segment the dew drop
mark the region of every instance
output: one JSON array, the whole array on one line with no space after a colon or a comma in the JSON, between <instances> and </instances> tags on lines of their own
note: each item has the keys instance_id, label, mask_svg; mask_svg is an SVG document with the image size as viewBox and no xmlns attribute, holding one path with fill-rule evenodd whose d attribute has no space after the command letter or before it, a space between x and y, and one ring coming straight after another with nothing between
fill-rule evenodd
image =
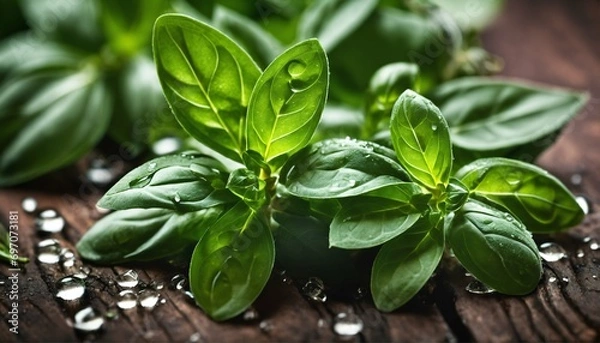
<instances>
[{"instance_id":1,"label":"dew drop","mask_svg":"<svg viewBox=\"0 0 600 343\"><path fill-rule=\"evenodd\" d=\"M266 320L264 320L259 323L259 329L264 332L267 333L271 331L272 331L273 327L272 323Z\"/></svg>"},{"instance_id":2,"label":"dew drop","mask_svg":"<svg viewBox=\"0 0 600 343\"><path fill-rule=\"evenodd\" d=\"M258 313L255 309L251 307L244 312L243 316L243 320L247 321L251 321L255 320L259 318L259 314Z\"/></svg>"},{"instance_id":3,"label":"dew drop","mask_svg":"<svg viewBox=\"0 0 600 343\"><path fill-rule=\"evenodd\" d=\"M333 326L333 330L337 335L344 336L354 336L360 333L363 329L364 325L362 319L358 316L352 312L348 313L342 312L343 313L338 313L334 319Z\"/></svg>"},{"instance_id":4,"label":"dew drop","mask_svg":"<svg viewBox=\"0 0 600 343\"><path fill-rule=\"evenodd\" d=\"M188 339L187 343L196 343L201 341L201 334L198 332L191 334L190 337Z\"/></svg>"},{"instance_id":5,"label":"dew drop","mask_svg":"<svg viewBox=\"0 0 600 343\"><path fill-rule=\"evenodd\" d=\"M176 192L173 198L173 202L176 204L179 204L181 202L181 198L179 194L177 193Z\"/></svg>"},{"instance_id":6,"label":"dew drop","mask_svg":"<svg viewBox=\"0 0 600 343\"><path fill-rule=\"evenodd\" d=\"M136 293L132 290L122 290L117 296L117 306L122 309L130 309L136 307L138 298Z\"/></svg>"},{"instance_id":7,"label":"dew drop","mask_svg":"<svg viewBox=\"0 0 600 343\"><path fill-rule=\"evenodd\" d=\"M496 291L495 290L489 287L480 281L475 279L474 278L465 288L465 290L473 294L488 294L493 293Z\"/></svg>"},{"instance_id":8,"label":"dew drop","mask_svg":"<svg viewBox=\"0 0 600 343\"><path fill-rule=\"evenodd\" d=\"M34 213L37 209L38 203L37 205L37 200L32 197L27 197L22 200L21 205L22 209L27 213Z\"/></svg>"},{"instance_id":9,"label":"dew drop","mask_svg":"<svg viewBox=\"0 0 600 343\"><path fill-rule=\"evenodd\" d=\"M557 278L553 276L549 278L548 281L550 283L555 283L557 280Z\"/></svg>"},{"instance_id":10,"label":"dew drop","mask_svg":"<svg viewBox=\"0 0 600 343\"><path fill-rule=\"evenodd\" d=\"M513 216L507 213L505 213L504 216L506 220L506 221L510 222L514 221L514 218L512 217Z\"/></svg>"},{"instance_id":11,"label":"dew drop","mask_svg":"<svg viewBox=\"0 0 600 343\"><path fill-rule=\"evenodd\" d=\"M298 77L299 76L306 70L306 66L307 65L302 62L295 60L296 61L291 61L288 65L287 70L290 76L294 77Z\"/></svg>"},{"instance_id":12,"label":"dew drop","mask_svg":"<svg viewBox=\"0 0 600 343\"><path fill-rule=\"evenodd\" d=\"M517 172L511 172L506 175L505 179L508 184L514 187L518 186L521 184L522 180L521 173Z\"/></svg>"},{"instance_id":13,"label":"dew drop","mask_svg":"<svg viewBox=\"0 0 600 343\"><path fill-rule=\"evenodd\" d=\"M595 251L599 250L600 249L600 245L596 240L592 240L589 242L589 246L590 250Z\"/></svg>"},{"instance_id":14,"label":"dew drop","mask_svg":"<svg viewBox=\"0 0 600 343\"><path fill-rule=\"evenodd\" d=\"M575 199L578 204L581 208L584 213L585 214L589 214L591 206L590 207L590 202L588 199L583 196L576 196Z\"/></svg>"},{"instance_id":15,"label":"dew drop","mask_svg":"<svg viewBox=\"0 0 600 343\"><path fill-rule=\"evenodd\" d=\"M324 285L321 279L315 277L311 277L302 288L302 291L304 295L313 300L319 302L324 302L328 299L324 289Z\"/></svg>"},{"instance_id":16,"label":"dew drop","mask_svg":"<svg viewBox=\"0 0 600 343\"><path fill-rule=\"evenodd\" d=\"M55 239L45 239L47 240L40 241L37 246L37 254L38 252L37 260L42 263L47 264L57 264L60 260L61 247L59 242Z\"/></svg>"},{"instance_id":17,"label":"dew drop","mask_svg":"<svg viewBox=\"0 0 600 343\"><path fill-rule=\"evenodd\" d=\"M104 320L102 316L95 310L91 307L88 307L81 310L75 314L74 319L74 328L83 332L93 332L98 330L104 325Z\"/></svg>"},{"instance_id":18,"label":"dew drop","mask_svg":"<svg viewBox=\"0 0 600 343\"><path fill-rule=\"evenodd\" d=\"M141 290L138 294L139 305L145 308L150 309L154 308L157 304L160 298L160 294L154 290L150 289Z\"/></svg>"},{"instance_id":19,"label":"dew drop","mask_svg":"<svg viewBox=\"0 0 600 343\"><path fill-rule=\"evenodd\" d=\"M141 188L146 186L151 182L152 176L153 175L147 175L140 178L132 180L129 184L130 187L135 188Z\"/></svg>"},{"instance_id":20,"label":"dew drop","mask_svg":"<svg viewBox=\"0 0 600 343\"><path fill-rule=\"evenodd\" d=\"M437 131L438 126L436 124L432 124L431 127L432 131Z\"/></svg>"},{"instance_id":21,"label":"dew drop","mask_svg":"<svg viewBox=\"0 0 600 343\"><path fill-rule=\"evenodd\" d=\"M570 180L573 185L581 185L582 181L582 175L577 173L572 175L571 174Z\"/></svg>"},{"instance_id":22,"label":"dew drop","mask_svg":"<svg viewBox=\"0 0 600 343\"><path fill-rule=\"evenodd\" d=\"M180 291L184 289L187 283L187 281L184 275L182 274L178 274L174 276L170 280L169 284L169 288L173 289L180 290Z\"/></svg>"},{"instance_id":23,"label":"dew drop","mask_svg":"<svg viewBox=\"0 0 600 343\"><path fill-rule=\"evenodd\" d=\"M164 284L161 282L152 281L149 286L151 288L158 291L158 290L162 290L164 288Z\"/></svg>"},{"instance_id":24,"label":"dew drop","mask_svg":"<svg viewBox=\"0 0 600 343\"><path fill-rule=\"evenodd\" d=\"M148 165L148 171L154 171L156 169L157 165L157 163L155 162L150 162Z\"/></svg>"},{"instance_id":25,"label":"dew drop","mask_svg":"<svg viewBox=\"0 0 600 343\"><path fill-rule=\"evenodd\" d=\"M67 301L80 299L84 295L85 291L85 285L84 281L76 277L68 276L62 278L56 282L56 286L57 290L56 297Z\"/></svg>"},{"instance_id":26,"label":"dew drop","mask_svg":"<svg viewBox=\"0 0 600 343\"><path fill-rule=\"evenodd\" d=\"M46 209L39 213L35 221L35 226L38 232L49 233L56 233L62 231L65 225L65 221L63 217L60 216L56 210L52 209Z\"/></svg>"},{"instance_id":27,"label":"dew drop","mask_svg":"<svg viewBox=\"0 0 600 343\"><path fill-rule=\"evenodd\" d=\"M555 243L551 242L544 242L539 247L539 252L542 259L547 262L555 262L560 260L566 257L566 253L564 249L559 245Z\"/></svg>"},{"instance_id":28,"label":"dew drop","mask_svg":"<svg viewBox=\"0 0 600 343\"><path fill-rule=\"evenodd\" d=\"M356 180L341 180L334 182L329 188L330 191L335 192L341 192L352 188L356 186L357 183Z\"/></svg>"},{"instance_id":29,"label":"dew drop","mask_svg":"<svg viewBox=\"0 0 600 343\"><path fill-rule=\"evenodd\" d=\"M122 288L132 288L138 285L139 282L138 273L133 270L129 270L119 275L115 278L116 283Z\"/></svg>"},{"instance_id":30,"label":"dew drop","mask_svg":"<svg viewBox=\"0 0 600 343\"><path fill-rule=\"evenodd\" d=\"M579 258L583 258L585 255L584 251L582 249L578 249L576 253L576 257Z\"/></svg>"},{"instance_id":31,"label":"dew drop","mask_svg":"<svg viewBox=\"0 0 600 343\"><path fill-rule=\"evenodd\" d=\"M155 141L152 145L152 152L156 155L164 155L176 152L182 148L183 143L180 138L174 137L165 137Z\"/></svg>"},{"instance_id":32,"label":"dew drop","mask_svg":"<svg viewBox=\"0 0 600 343\"><path fill-rule=\"evenodd\" d=\"M591 237L589 236L587 236L583 238L582 242L585 243L589 243L591 241Z\"/></svg>"},{"instance_id":33,"label":"dew drop","mask_svg":"<svg viewBox=\"0 0 600 343\"><path fill-rule=\"evenodd\" d=\"M317 325L320 329L321 328L325 327L326 323L326 322L323 318L319 318L317 322Z\"/></svg>"},{"instance_id":34,"label":"dew drop","mask_svg":"<svg viewBox=\"0 0 600 343\"><path fill-rule=\"evenodd\" d=\"M195 299L195 298L192 292L187 290L185 291L184 292L185 295L189 300L194 301Z\"/></svg>"},{"instance_id":35,"label":"dew drop","mask_svg":"<svg viewBox=\"0 0 600 343\"><path fill-rule=\"evenodd\" d=\"M561 279L563 283L569 283L569 281L570 281L568 277L564 277Z\"/></svg>"}]
</instances>

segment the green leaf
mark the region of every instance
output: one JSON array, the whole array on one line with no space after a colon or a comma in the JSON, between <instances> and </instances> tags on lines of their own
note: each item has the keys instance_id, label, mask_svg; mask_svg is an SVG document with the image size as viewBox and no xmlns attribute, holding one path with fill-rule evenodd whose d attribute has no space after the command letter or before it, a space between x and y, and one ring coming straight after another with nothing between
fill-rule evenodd
<instances>
[{"instance_id":1,"label":"green leaf","mask_svg":"<svg viewBox=\"0 0 600 343\"><path fill-rule=\"evenodd\" d=\"M451 178L448 186L446 190L447 192L447 196L446 203L448 211L455 211L461 208L468 199L469 197L469 191L468 187L459 180L455 178Z\"/></svg>"},{"instance_id":2,"label":"green leaf","mask_svg":"<svg viewBox=\"0 0 600 343\"><path fill-rule=\"evenodd\" d=\"M419 191L419 187L407 182L403 190L407 198L405 202L395 201L383 198L361 197L346 199L342 203L341 210L334 216L329 234L329 241L331 246L347 249L362 249L380 245L394 238L409 229L419 218L422 214L410 204L411 197Z\"/></svg>"},{"instance_id":3,"label":"green leaf","mask_svg":"<svg viewBox=\"0 0 600 343\"><path fill-rule=\"evenodd\" d=\"M363 137L368 138L381 129L380 125L383 121L389 128L389 120L391 111L394 104L400 95L407 89L414 89L419 69L418 65L410 63L398 62L396 63L388 64L378 69L371 78L367 92L366 100L365 121L363 128Z\"/></svg>"},{"instance_id":4,"label":"green leaf","mask_svg":"<svg viewBox=\"0 0 600 343\"><path fill-rule=\"evenodd\" d=\"M472 197L490 201L507 209L522 221L529 230L535 233L550 233L567 229L580 223L585 215L583 211L567 188L557 179L546 171L536 166L523 162L501 158L487 158L478 160L462 168L456 175L470 190Z\"/></svg>"},{"instance_id":5,"label":"green leaf","mask_svg":"<svg viewBox=\"0 0 600 343\"><path fill-rule=\"evenodd\" d=\"M114 264L129 261L148 261L175 255L199 240L207 229L211 226L223 210L220 206L208 209L181 214L166 209L131 209L113 212L99 220L81 239L77 244L77 249L81 257L88 261L105 264Z\"/></svg>"},{"instance_id":6,"label":"green leaf","mask_svg":"<svg viewBox=\"0 0 600 343\"><path fill-rule=\"evenodd\" d=\"M409 180L406 171L394 160L394 152L386 148L373 143L347 139L333 139L317 143L296 155L286 164L281 173L281 183L286 186L289 192L298 197L316 199L324 199L350 197L366 193L370 191L390 185L398 184Z\"/></svg>"},{"instance_id":7,"label":"green leaf","mask_svg":"<svg viewBox=\"0 0 600 343\"><path fill-rule=\"evenodd\" d=\"M266 182L258 178L258 177L252 170L241 168L234 170L230 175L226 187L229 190L246 203L252 209L257 210L264 204L267 199L267 196L265 190Z\"/></svg>"},{"instance_id":8,"label":"green leaf","mask_svg":"<svg viewBox=\"0 0 600 343\"><path fill-rule=\"evenodd\" d=\"M262 28L258 23L223 6L218 6L215 11L213 21L214 25L226 33L246 50L262 68L267 67L284 49L281 43L269 33Z\"/></svg>"},{"instance_id":9,"label":"green leaf","mask_svg":"<svg viewBox=\"0 0 600 343\"><path fill-rule=\"evenodd\" d=\"M363 111L357 107L351 107L344 104L333 104L329 101L324 108L320 122L313 137L312 142L318 142L326 139L350 137L359 137L363 126L364 118Z\"/></svg>"},{"instance_id":10,"label":"green leaf","mask_svg":"<svg viewBox=\"0 0 600 343\"><path fill-rule=\"evenodd\" d=\"M0 223L0 260L5 262L13 267L17 267L13 263L29 263L29 258L20 256L18 256L18 246L13 245L16 243L11 243L10 234L2 223ZM9 220L12 215L13 214L9 214ZM13 234L16 233L18 234L18 232L13 232Z\"/></svg>"},{"instance_id":11,"label":"green leaf","mask_svg":"<svg viewBox=\"0 0 600 343\"><path fill-rule=\"evenodd\" d=\"M570 120L586 104L587 96L580 93L529 85L518 82L472 77L462 78L448 82L435 89L428 96L441 110L450 126L452 141L456 146L469 150L483 151L514 147L535 141L553 134Z\"/></svg>"},{"instance_id":12,"label":"green leaf","mask_svg":"<svg viewBox=\"0 0 600 343\"><path fill-rule=\"evenodd\" d=\"M169 1L165 0L155 0L151 1L139 0L129 0L125 1L115 0L104 0L99 3L101 21L109 44L115 53L124 56L133 56L150 42L153 25L157 17L168 9L169 5Z\"/></svg>"},{"instance_id":13,"label":"green leaf","mask_svg":"<svg viewBox=\"0 0 600 343\"><path fill-rule=\"evenodd\" d=\"M302 40L313 38L318 38L324 48L328 51L333 50L337 44L345 38L364 22L377 6L378 0L324 0L320 1L314 1L311 6L306 9L300 19L298 27L297 39Z\"/></svg>"},{"instance_id":14,"label":"green leaf","mask_svg":"<svg viewBox=\"0 0 600 343\"><path fill-rule=\"evenodd\" d=\"M199 241L194 251L191 262L189 276L191 290L199 306L214 320L226 320L239 314L249 307L261 292L268 280L274 264L275 255L273 238L267 224L260 214L249 209L242 201L224 214Z\"/></svg>"},{"instance_id":15,"label":"green leaf","mask_svg":"<svg viewBox=\"0 0 600 343\"><path fill-rule=\"evenodd\" d=\"M49 65L45 68L41 67L26 73L20 73L0 84L0 158L0 186L7 186L27 181L53 170L63 167L77 160L97 143L103 135L109 123L112 99L100 75L94 66L86 64L81 69L75 70L62 66Z\"/></svg>"},{"instance_id":16,"label":"green leaf","mask_svg":"<svg viewBox=\"0 0 600 343\"><path fill-rule=\"evenodd\" d=\"M304 216L275 211L273 215L274 220L280 225L275 234L275 243L277 254L277 263L283 267L290 276L299 278L320 277L326 284L333 285L347 286L357 281L358 273L353 263L350 251L336 248L330 248L328 238L328 224L311 216Z\"/></svg>"},{"instance_id":17,"label":"green leaf","mask_svg":"<svg viewBox=\"0 0 600 343\"><path fill-rule=\"evenodd\" d=\"M312 39L298 44L285 51L270 64L258 81L253 91L248 108L247 135L248 149L254 150L262 154L266 162L276 169L285 162L286 155L290 155L300 150L308 144L320 119L327 95L329 73L327 58L318 41Z\"/></svg>"},{"instance_id":18,"label":"green leaf","mask_svg":"<svg viewBox=\"0 0 600 343\"><path fill-rule=\"evenodd\" d=\"M435 270L441 259L444 249L444 239L442 230L433 226L429 218L422 218L411 228L400 236L384 244L377 255L372 268L371 281L371 288L373 299L377 308L382 311L387 312L393 311L408 302L427 282Z\"/></svg>"},{"instance_id":19,"label":"green leaf","mask_svg":"<svg viewBox=\"0 0 600 343\"><path fill-rule=\"evenodd\" d=\"M246 150L244 146L244 135L246 111L251 92L260 75L260 70L246 52L224 34L209 26L186 16L173 14L167 14L158 18L155 24L153 42L154 57L160 81L167 100L178 121L189 134L204 144L225 156L237 161L241 161L241 153Z\"/></svg>"},{"instance_id":20,"label":"green leaf","mask_svg":"<svg viewBox=\"0 0 600 343\"><path fill-rule=\"evenodd\" d=\"M118 181L98 202L98 206L108 209L119 210L134 208L163 208L183 212L199 210L229 202L235 201L235 197L224 188L228 176L222 171L223 166L211 157L189 153L179 154L159 157L149 161L134 169Z\"/></svg>"},{"instance_id":21,"label":"green leaf","mask_svg":"<svg viewBox=\"0 0 600 343\"><path fill-rule=\"evenodd\" d=\"M391 138L399 161L414 178L425 186L431 189L437 189L439 184L447 185L452 167L452 150L447 124L437 107L429 100L410 90L406 90L397 100L392 110L391 127Z\"/></svg>"},{"instance_id":22,"label":"green leaf","mask_svg":"<svg viewBox=\"0 0 600 343\"><path fill-rule=\"evenodd\" d=\"M520 222L512 216L475 200L469 200L456 215L447 232L447 239L456 257L467 270L483 283L501 293L513 295L526 295L535 289L540 279L542 272L541 260L535 243L530 234Z\"/></svg>"}]
</instances>

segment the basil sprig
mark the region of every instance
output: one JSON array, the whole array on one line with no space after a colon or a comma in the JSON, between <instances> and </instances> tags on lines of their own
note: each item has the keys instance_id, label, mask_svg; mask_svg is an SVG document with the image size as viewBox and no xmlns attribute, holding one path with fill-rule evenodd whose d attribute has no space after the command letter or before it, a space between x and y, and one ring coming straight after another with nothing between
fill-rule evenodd
<instances>
[{"instance_id":1,"label":"basil sprig","mask_svg":"<svg viewBox=\"0 0 600 343\"><path fill-rule=\"evenodd\" d=\"M530 232L558 232L577 224L583 219L583 212L572 195L559 180L538 167L523 162L500 158L480 159L464 166L454 177L450 177L453 161L451 130L439 109L429 100L410 90L405 90L393 105L390 126L396 160L389 154L389 150L376 144L351 140L332 140L319 143L285 165L282 179L290 194L311 201L322 199L338 199L339 205L331 223L329 241L331 246L353 249L381 246L372 268L371 288L376 306L383 311L391 311L406 303L423 287L438 265L445 249L449 247L468 271L492 288L506 294L525 294L534 290L541 276L540 257Z\"/></svg>"}]
</instances>

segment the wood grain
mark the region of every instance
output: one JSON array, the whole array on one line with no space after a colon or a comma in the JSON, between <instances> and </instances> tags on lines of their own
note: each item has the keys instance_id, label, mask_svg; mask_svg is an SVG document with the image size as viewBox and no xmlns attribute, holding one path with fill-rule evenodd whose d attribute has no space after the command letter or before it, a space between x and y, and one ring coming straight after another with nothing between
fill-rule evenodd
<instances>
[{"instance_id":1,"label":"wood grain","mask_svg":"<svg viewBox=\"0 0 600 343\"><path fill-rule=\"evenodd\" d=\"M600 148L600 47L598 43L600 2L593 0L570 2L559 0L508 1L505 11L484 35L484 46L503 58L506 66L503 75L589 91L589 105L564 131L556 143L541 156L538 163L560 177L575 193L585 195L593 202L593 211L581 225L564 234L536 237L538 243L553 241L565 248L569 257L556 262L544 264L544 278L535 292L525 297L512 297L493 294L477 296L464 291L469 279L462 268L449 257L421 293L406 306L392 313L381 313L375 309L368 295L360 300L335 299L319 304L304 297L296 284L283 282L281 276L275 273L264 292L254 305L260 317L249 322L239 318L223 323L214 323L180 291L166 287L159 292L166 302L151 311L141 309L117 310L118 318L106 322L103 330L91 336L81 336L71 326L73 315L80 308L90 305L103 313L114 310L115 297L119 290L111 281L119 273L131 268L137 270L145 283L156 281L166 284L177 273L185 273L185 266L162 263L133 264L110 268L93 266L86 296L74 305L55 298L55 280L74 271L33 261L20 274L20 335L8 333L8 290L5 284L0 299L0 342L72 341L93 340L109 342L118 341L279 342L342 341L331 329L336 313L352 311L362 318L365 326L361 334L344 341L376 342L393 341L455 342L460 341L506 342L523 341L552 341L591 342L600 340L600 250L592 250L585 238L600 241ZM64 247L72 249L84 232L101 216L93 206L103 190L90 186L80 175L90 157L77 164L22 186L0 191L0 218L4 223L10 210L20 210L20 200L26 196L35 196L41 208L58 208L69 224L62 233L51 237L59 239ZM34 246L44 237L34 231L32 217L20 211L20 252L34 257ZM581 183L570 182L572 174L581 175ZM4 264L0 269L2 276L11 275Z\"/></svg>"}]
</instances>

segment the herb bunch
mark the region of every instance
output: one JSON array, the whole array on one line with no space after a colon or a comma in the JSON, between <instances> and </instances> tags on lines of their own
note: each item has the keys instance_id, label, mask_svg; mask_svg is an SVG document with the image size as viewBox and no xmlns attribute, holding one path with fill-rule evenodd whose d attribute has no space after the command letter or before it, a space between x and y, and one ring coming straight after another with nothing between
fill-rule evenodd
<instances>
[{"instance_id":1,"label":"herb bunch","mask_svg":"<svg viewBox=\"0 0 600 343\"><path fill-rule=\"evenodd\" d=\"M217 321L232 318L248 308L264 288L275 262L275 246L280 263L287 266L300 265L311 256L297 254L295 242L308 246L339 270L346 270L347 252L372 248L379 249L371 272L371 290L377 308L389 312L407 302L427 281L449 248L470 273L497 291L508 294L526 294L535 288L541 275L540 256L530 234L561 231L580 222L584 214L568 190L555 178L534 165L504 158L484 158L468 163L454 174L451 132L445 118L431 101L408 89L393 102L389 124L392 149L373 142L350 139L328 139L309 146L327 99L329 80L328 58L317 40L311 39L299 43L279 54L262 72L247 52L218 30L184 15L168 14L156 20L153 39L154 58L165 97L179 123L193 137L217 154L233 161L234 168L226 168L218 158L191 152L160 157L147 162L124 176L100 200L98 206L116 211L99 220L76 246L83 258L100 263L119 263L132 260L145 261L184 253L195 244L189 268L190 286L198 305Z\"/></svg>"}]
</instances>

